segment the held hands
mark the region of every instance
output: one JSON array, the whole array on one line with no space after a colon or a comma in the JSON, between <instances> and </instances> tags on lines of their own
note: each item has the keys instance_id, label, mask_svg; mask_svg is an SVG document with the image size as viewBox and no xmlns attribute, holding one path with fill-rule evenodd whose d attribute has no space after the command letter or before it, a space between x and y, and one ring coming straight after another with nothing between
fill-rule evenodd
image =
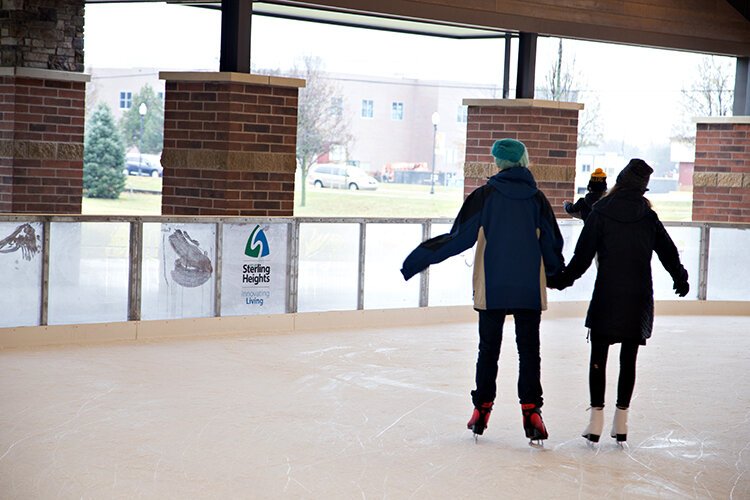
<instances>
[{"instance_id":1,"label":"held hands","mask_svg":"<svg viewBox=\"0 0 750 500\"><path fill-rule=\"evenodd\" d=\"M688 281L688 275L687 271L683 268L678 279L674 279L673 288L676 294L681 297L685 297L689 293L690 287Z\"/></svg>"},{"instance_id":2,"label":"held hands","mask_svg":"<svg viewBox=\"0 0 750 500\"><path fill-rule=\"evenodd\" d=\"M559 290L563 290L568 287L572 285L574 281L566 271L565 269L564 269L553 275L547 276L547 287Z\"/></svg>"}]
</instances>

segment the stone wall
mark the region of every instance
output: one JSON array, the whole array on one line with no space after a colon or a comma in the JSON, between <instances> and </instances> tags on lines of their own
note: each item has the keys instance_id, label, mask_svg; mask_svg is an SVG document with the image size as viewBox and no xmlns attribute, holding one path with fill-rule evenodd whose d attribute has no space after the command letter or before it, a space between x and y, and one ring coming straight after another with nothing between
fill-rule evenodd
<instances>
[{"instance_id":1,"label":"stone wall","mask_svg":"<svg viewBox=\"0 0 750 500\"><path fill-rule=\"evenodd\" d=\"M9 67L21 67L82 72L84 65L83 52L84 0L0 0L0 66Z\"/></svg>"},{"instance_id":2,"label":"stone wall","mask_svg":"<svg viewBox=\"0 0 750 500\"><path fill-rule=\"evenodd\" d=\"M161 77L167 80L166 89L164 147L162 162L164 166L162 208L162 215L293 216L296 154L298 89L305 84L303 80L234 73L162 73Z\"/></svg>"},{"instance_id":3,"label":"stone wall","mask_svg":"<svg viewBox=\"0 0 750 500\"><path fill-rule=\"evenodd\" d=\"M698 119L697 127L695 163L693 177L693 204L692 217L694 221L743 223L750 223L750 117L740 116Z\"/></svg>"}]
</instances>

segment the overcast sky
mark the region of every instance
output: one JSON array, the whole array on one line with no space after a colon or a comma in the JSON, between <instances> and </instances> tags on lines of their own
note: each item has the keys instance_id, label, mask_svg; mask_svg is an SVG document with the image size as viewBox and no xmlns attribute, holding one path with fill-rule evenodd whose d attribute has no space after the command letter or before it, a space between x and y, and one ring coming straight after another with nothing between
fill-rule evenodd
<instances>
[{"instance_id":1,"label":"overcast sky","mask_svg":"<svg viewBox=\"0 0 750 500\"><path fill-rule=\"evenodd\" d=\"M499 40L454 40L350 28L255 16L252 22L252 63L254 67L288 69L302 56L309 54L320 56L325 62L327 70L333 72L481 83L502 83L503 42ZM575 58L575 69L583 89L595 91L599 95L602 128L605 138L643 146L667 141L674 123L681 118L680 89L688 87L695 78L696 67L702 57L698 54L601 43L567 40L563 44L566 57ZM220 12L175 4L87 4L85 24L85 62L87 67L151 67L168 70L218 70L220 31ZM537 88L543 83L544 76L556 56L557 39L539 38L537 53ZM725 58L734 74L734 60Z\"/></svg>"}]
</instances>

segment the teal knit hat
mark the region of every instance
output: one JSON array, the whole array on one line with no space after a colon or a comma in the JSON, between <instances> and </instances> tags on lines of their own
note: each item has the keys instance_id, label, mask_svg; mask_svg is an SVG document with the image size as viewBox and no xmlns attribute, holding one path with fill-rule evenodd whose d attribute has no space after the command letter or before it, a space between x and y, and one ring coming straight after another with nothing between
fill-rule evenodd
<instances>
[{"instance_id":1,"label":"teal knit hat","mask_svg":"<svg viewBox=\"0 0 750 500\"><path fill-rule=\"evenodd\" d=\"M492 147L491 152L495 160L496 165L501 169L508 168L514 166L519 166L528 167L528 154L525 146L522 142L508 138L495 141Z\"/></svg>"}]
</instances>

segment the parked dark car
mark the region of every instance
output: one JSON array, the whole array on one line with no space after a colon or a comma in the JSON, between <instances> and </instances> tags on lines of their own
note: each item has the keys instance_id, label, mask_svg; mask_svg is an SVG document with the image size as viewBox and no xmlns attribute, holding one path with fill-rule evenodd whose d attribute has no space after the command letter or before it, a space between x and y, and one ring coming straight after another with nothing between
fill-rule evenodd
<instances>
[{"instance_id":1,"label":"parked dark car","mask_svg":"<svg viewBox=\"0 0 750 500\"><path fill-rule=\"evenodd\" d=\"M143 158L140 159L140 164L138 158L127 157L126 162L126 173L129 175L147 175L153 177L162 177L163 173L163 168L160 164L156 163L149 159Z\"/></svg>"}]
</instances>

